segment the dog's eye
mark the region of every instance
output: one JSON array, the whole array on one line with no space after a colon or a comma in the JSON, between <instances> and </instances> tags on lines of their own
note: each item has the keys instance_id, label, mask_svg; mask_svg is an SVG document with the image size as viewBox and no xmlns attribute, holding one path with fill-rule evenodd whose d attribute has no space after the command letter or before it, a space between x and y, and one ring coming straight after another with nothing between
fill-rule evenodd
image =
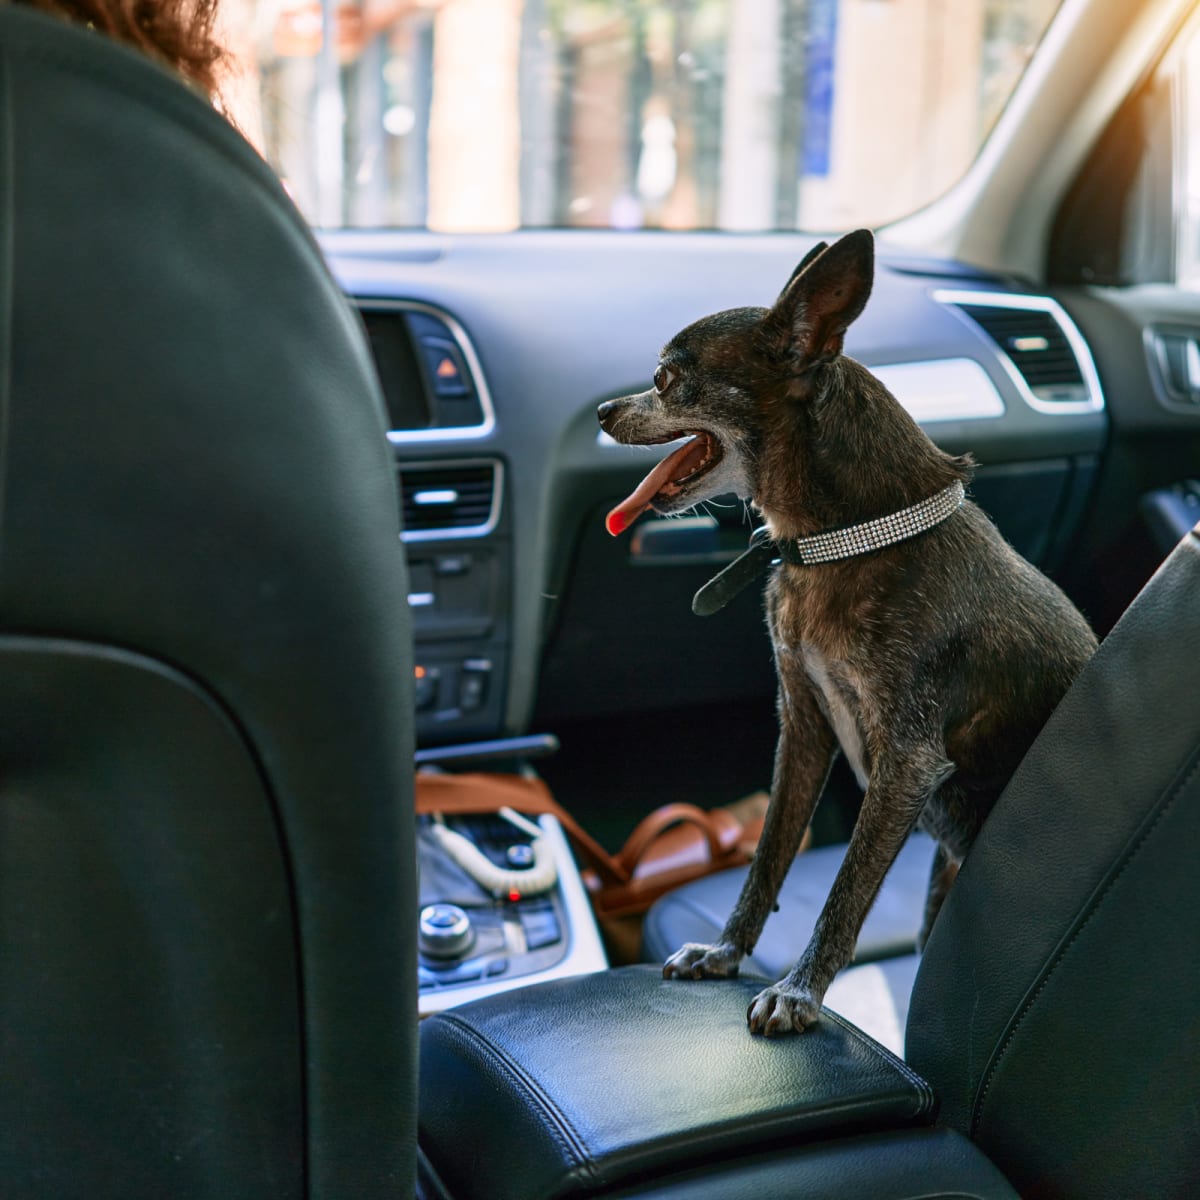
<instances>
[{"instance_id":1,"label":"dog's eye","mask_svg":"<svg viewBox=\"0 0 1200 1200\"><path fill-rule=\"evenodd\" d=\"M674 381L676 377L674 373L660 363L654 372L653 381L655 389L660 394L666 391Z\"/></svg>"}]
</instances>

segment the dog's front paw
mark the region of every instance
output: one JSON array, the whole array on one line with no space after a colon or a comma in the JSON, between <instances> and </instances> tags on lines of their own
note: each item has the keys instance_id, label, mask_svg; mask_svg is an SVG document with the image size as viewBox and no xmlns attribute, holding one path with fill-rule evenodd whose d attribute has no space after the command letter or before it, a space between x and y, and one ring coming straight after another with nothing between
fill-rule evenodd
<instances>
[{"instance_id":1,"label":"dog's front paw","mask_svg":"<svg viewBox=\"0 0 1200 1200\"><path fill-rule=\"evenodd\" d=\"M675 978L684 979L731 978L737 976L742 955L732 946L722 942L713 946L691 943L687 943L666 960L663 969L663 977L667 979Z\"/></svg>"},{"instance_id":2,"label":"dog's front paw","mask_svg":"<svg viewBox=\"0 0 1200 1200\"><path fill-rule=\"evenodd\" d=\"M820 1001L805 989L791 989L779 982L765 989L754 998L746 1012L750 1033L771 1037L781 1036L795 1032L800 1032L816 1021L820 1011Z\"/></svg>"}]
</instances>

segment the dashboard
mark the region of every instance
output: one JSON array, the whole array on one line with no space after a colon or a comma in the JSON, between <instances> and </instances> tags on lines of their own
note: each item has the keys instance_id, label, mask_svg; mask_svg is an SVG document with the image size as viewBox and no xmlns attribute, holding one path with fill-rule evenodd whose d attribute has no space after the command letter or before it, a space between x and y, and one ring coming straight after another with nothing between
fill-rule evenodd
<instances>
[{"instance_id":1,"label":"dashboard","mask_svg":"<svg viewBox=\"0 0 1200 1200\"><path fill-rule=\"evenodd\" d=\"M773 676L759 598L752 591L706 623L689 611L692 593L744 546L752 527L741 503L713 507L682 521L645 518L622 540L607 537L602 514L637 482L650 461L644 448L617 446L598 431L597 403L647 386L659 349L681 326L721 308L770 303L812 242L804 236L534 232L470 237L346 231L321 238L333 271L362 314L379 369L401 484L417 651L418 736L425 746L517 734L537 723L772 694ZM846 338L846 352L874 369L937 442L952 453L972 452L979 466L971 493L1020 552L1053 575L1067 569L1084 526L1112 430L1112 409L1093 344L1058 299L1009 277L883 245L871 301ZM1190 429L1200 409L1172 416ZM1143 356L1141 392L1153 391Z\"/></svg>"}]
</instances>

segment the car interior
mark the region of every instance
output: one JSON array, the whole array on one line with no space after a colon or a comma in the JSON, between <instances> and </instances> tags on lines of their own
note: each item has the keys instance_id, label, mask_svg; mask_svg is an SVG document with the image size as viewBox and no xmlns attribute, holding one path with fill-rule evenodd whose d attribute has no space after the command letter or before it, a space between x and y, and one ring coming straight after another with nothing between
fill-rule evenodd
<instances>
[{"instance_id":1,"label":"car interior","mask_svg":"<svg viewBox=\"0 0 1200 1200\"><path fill-rule=\"evenodd\" d=\"M19 1197L420 1197L424 1200L556 1200L567 1197L1185 1197L1200 1184L1200 943L1194 865L1200 827L1200 18L1190 0L1029 0L1042 22L977 148L919 204L870 221L812 201L822 225L701 225L620 221L524 221L480 231L400 219L330 220L324 192L250 144L249 131L141 52L25 3L0 4L0 998L3 1033L0 1194ZM976 460L970 493L1016 550L1065 589L1102 641L1006 788L963 866L922 954L916 948L934 842L914 833L893 868L816 1026L793 1038L751 1037L745 1006L803 951L844 853L862 791L840 760L761 940L735 980L664 980L660 964L685 941L713 942L741 891L772 781L777 691L760 588L748 588L712 617L692 614L692 595L746 548L756 516L738 497L610 537L604 519L654 460L599 429L597 405L648 386L661 345L696 318L731 306L768 305L821 236L867 223L878 235L875 290L845 349L873 371L942 449ZM808 77L788 84L819 105L819 56L923 5L908 0L746 5L809 41ZM553 3L396 5L424 62L450 59L444 32L507 11L525 44L560 15ZM298 50L304 12L290 7L284 56L345 86L350 50ZM994 41L1023 0L971 1L972 21ZM572 77L599 86L596 37L579 36ZM636 173L648 215L665 156L644 151ZM815 178L827 148L809 139L799 156ZM435 78L411 85L453 113ZM381 25L361 58L400 35ZM337 6L308 13L328 33Z\"/></svg>"}]
</instances>

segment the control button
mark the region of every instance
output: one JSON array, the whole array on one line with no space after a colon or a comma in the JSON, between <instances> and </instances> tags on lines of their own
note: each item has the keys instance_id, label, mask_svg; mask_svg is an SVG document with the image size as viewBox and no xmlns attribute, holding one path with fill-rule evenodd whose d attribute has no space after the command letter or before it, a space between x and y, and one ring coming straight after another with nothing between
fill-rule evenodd
<instances>
[{"instance_id":1,"label":"control button","mask_svg":"<svg viewBox=\"0 0 1200 1200\"><path fill-rule=\"evenodd\" d=\"M527 869L533 865L535 856L532 846L526 843L518 843L508 847L505 854L506 860L509 866L518 869Z\"/></svg>"},{"instance_id":2,"label":"control button","mask_svg":"<svg viewBox=\"0 0 1200 1200\"><path fill-rule=\"evenodd\" d=\"M454 397L468 395L469 389L465 368L457 345L450 340L432 336L421 336L421 345L428 370L433 381L435 393L439 396Z\"/></svg>"},{"instance_id":3,"label":"control button","mask_svg":"<svg viewBox=\"0 0 1200 1200\"><path fill-rule=\"evenodd\" d=\"M558 919L552 909L521 914L521 923L525 933L528 950L534 950L559 942L561 935Z\"/></svg>"},{"instance_id":4,"label":"control button","mask_svg":"<svg viewBox=\"0 0 1200 1200\"><path fill-rule=\"evenodd\" d=\"M438 684L440 677L440 669L433 667L418 664L414 665L414 676L415 692L414 703L417 711L425 711L434 707L437 700Z\"/></svg>"},{"instance_id":5,"label":"control button","mask_svg":"<svg viewBox=\"0 0 1200 1200\"><path fill-rule=\"evenodd\" d=\"M434 570L432 565L429 561L420 562L412 560L409 564L409 594L435 593Z\"/></svg>"},{"instance_id":6,"label":"control button","mask_svg":"<svg viewBox=\"0 0 1200 1200\"><path fill-rule=\"evenodd\" d=\"M462 553L438 555L434 562L434 570L437 575L444 576L462 575L469 571L472 563L471 555Z\"/></svg>"},{"instance_id":7,"label":"control button","mask_svg":"<svg viewBox=\"0 0 1200 1200\"><path fill-rule=\"evenodd\" d=\"M483 974L483 960L477 959L444 969L436 970L436 979L442 986L479 980Z\"/></svg>"},{"instance_id":8,"label":"control button","mask_svg":"<svg viewBox=\"0 0 1200 1200\"><path fill-rule=\"evenodd\" d=\"M480 708L484 701L486 677L480 673L464 672L461 677L459 687L459 707L461 711L470 711Z\"/></svg>"},{"instance_id":9,"label":"control button","mask_svg":"<svg viewBox=\"0 0 1200 1200\"><path fill-rule=\"evenodd\" d=\"M418 965L418 976L419 990L426 990L437 986L438 978L435 973L422 966Z\"/></svg>"},{"instance_id":10,"label":"control button","mask_svg":"<svg viewBox=\"0 0 1200 1200\"><path fill-rule=\"evenodd\" d=\"M422 909L419 919L419 946L424 953L435 958L458 958L467 951L476 939L468 914L457 905L445 904L433 904Z\"/></svg>"},{"instance_id":11,"label":"control button","mask_svg":"<svg viewBox=\"0 0 1200 1200\"><path fill-rule=\"evenodd\" d=\"M503 974L508 971L509 963L508 958L503 957L491 960L487 965L484 972L484 978L492 978Z\"/></svg>"},{"instance_id":12,"label":"control button","mask_svg":"<svg viewBox=\"0 0 1200 1200\"><path fill-rule=\"evenodd\" d=\"M464 712L476 710L482 706L486 698L487 684L492 668L492 660L485 658L470 658L463 661L458 690L458 708Z\"/></svg>"},{"instance_id":13,"label":"control button","mask_svg":"<svg viewBox=\"0 0 1200 1200\"><path fill-rule=\"evenodd\" d=\"M429 561L420 562L412 561L409 565L409 585L407 595L409 608L416 611L436 608L437 598L433 566Z\"/></svg>"}]
</instances>

